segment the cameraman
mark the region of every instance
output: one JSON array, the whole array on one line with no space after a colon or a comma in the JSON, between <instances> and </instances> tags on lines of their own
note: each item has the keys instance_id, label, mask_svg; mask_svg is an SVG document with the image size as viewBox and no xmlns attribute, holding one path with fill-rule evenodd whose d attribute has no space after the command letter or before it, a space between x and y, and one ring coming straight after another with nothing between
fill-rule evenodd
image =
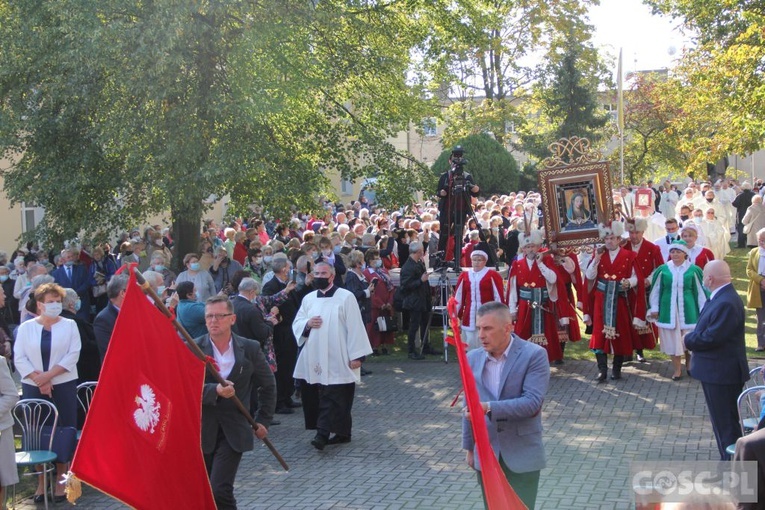
<instances>
[{"instance_id":1,"label":"cameraman","mask_svg":"<svg viewBox=\"0 0 765 510\"><path fill-rule=\"evenodd\" d=\"M455 146L449 158L450 170L440 176L437 190L439 201L438 205L439 213L440 234L438 247L438 251L444 251L447 246L448 238L456 235L461 242L466 215L471 211L471 197L477 197L480 189L474 182L471 174L463 171L467 161L464 157L464 149L460 146ZM455 258L458 265L461 254L456 252L461 243L455 238ZM455 232L454 227L460 227L460 232Z\"/></svg>"}]
</instances>

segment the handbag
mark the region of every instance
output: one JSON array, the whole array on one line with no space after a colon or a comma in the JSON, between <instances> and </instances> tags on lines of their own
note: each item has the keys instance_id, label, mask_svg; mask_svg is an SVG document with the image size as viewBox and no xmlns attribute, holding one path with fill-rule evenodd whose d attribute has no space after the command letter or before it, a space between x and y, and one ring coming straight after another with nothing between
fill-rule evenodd
<instances>
[{"instance_id":1,"label":"handbag","mask_svg":"<svg viewBox=\"0 0 765 510\"><path fill-rule=\"evenodd\" d=\"M374 326L375 329L380 332L394 332L398 331L398 326L396 321L391 316L387 316L379 315Z\"/></svg>"}]
</instances>

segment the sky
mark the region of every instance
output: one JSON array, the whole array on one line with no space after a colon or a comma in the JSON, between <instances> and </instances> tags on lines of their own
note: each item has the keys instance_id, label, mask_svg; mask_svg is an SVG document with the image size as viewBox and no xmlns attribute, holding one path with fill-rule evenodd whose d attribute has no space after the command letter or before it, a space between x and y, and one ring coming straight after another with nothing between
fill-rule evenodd
<instances>
[{"instance_id":1,"label":"sky","mask_svg":"<svg viewBox=\"0 0 765 510\"><path fill-rule=\"evenodd\" d=\"M596 29L593 40L595 46L610 54L615 64L618 58L619 49L623 47L623 68L625 73L637 70L652 70L672 67L673 61L679 57L684 46L689 45L689 38L683 36L677 28L679 22L670 18L651 14L651 9L640 0L600 0L600 5L590 9L589 14L590 22Z\"/></svg>"}]
</instances>

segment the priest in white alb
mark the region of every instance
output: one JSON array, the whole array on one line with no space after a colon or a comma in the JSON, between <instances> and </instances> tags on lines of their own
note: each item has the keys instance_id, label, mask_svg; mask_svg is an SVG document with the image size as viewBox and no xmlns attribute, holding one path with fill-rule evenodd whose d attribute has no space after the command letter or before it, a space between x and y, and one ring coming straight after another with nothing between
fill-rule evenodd
<instances>
[{"instance_id":1,"label":"priest in white alb","mask_svg":"<svg viewBox=\"0 0 765 510\"><path fill-rule=\"evenodd\" d=\"M293 332L301 349L294 372L294 377L302 381L301 392L306 429L318 431L311 443L317 450L323 450L326 445L348 443L351 439L351 412L356 384L360 379L360 370L364 357L373 353L357 301L352 293L334 285L335 271L333 266L321 261L315 265L313 285L316 290L304 297L293 324Z\"/></svg>"}]
</instances>

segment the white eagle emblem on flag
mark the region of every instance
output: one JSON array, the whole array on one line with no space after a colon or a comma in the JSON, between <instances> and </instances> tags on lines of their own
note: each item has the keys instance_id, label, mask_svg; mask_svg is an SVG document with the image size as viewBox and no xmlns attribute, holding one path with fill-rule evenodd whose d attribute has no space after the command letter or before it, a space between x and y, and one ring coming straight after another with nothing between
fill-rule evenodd
<instances>
[{"instance_id":1,"label":"white eagle emblem on flag","mask_svg":"<svg viewBox=\"0 0 765 510\"><path fill-rule=\"evenodd\" d=\"M160 419L160 403L156 401L154 390L147 384L140 385L140 395L135 397L135 402L138 406L133 415L136 425L143 431L147 431L153 434Z\"/></svg>"}]
</instances>

